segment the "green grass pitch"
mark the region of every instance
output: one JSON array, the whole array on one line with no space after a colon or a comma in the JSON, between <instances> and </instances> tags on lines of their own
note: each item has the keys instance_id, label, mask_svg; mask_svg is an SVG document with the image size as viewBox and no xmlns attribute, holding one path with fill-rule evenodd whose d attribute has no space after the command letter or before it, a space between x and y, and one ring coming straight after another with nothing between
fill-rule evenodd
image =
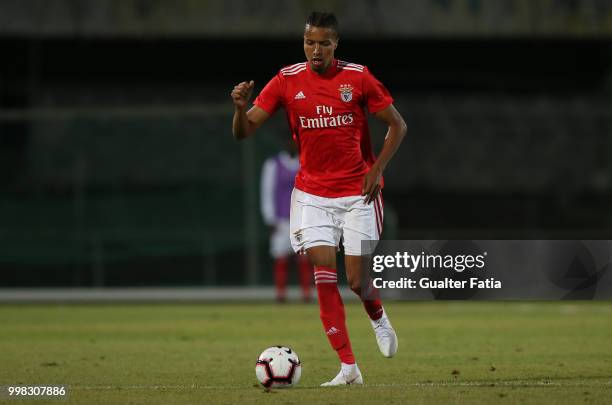
<instances>
[{"instance_id":1,"label":"green grass pitch","mask_svg":"<svg viewBox=\"0 0 612 405\"><path fill-rule=\"evenodd\" d=\"M552 403L556 404L607 403L612 400L612 302L387 302L386 307L400 339L397 357L386 359L381 356L365 313L357 302L347 305L348 326L357 360L366 385L322 389L318 385L334 376L340 366L323 333L316 305L231 304L73 305L0 305L0 385L22 384L33 385L63 384L71 386L70 403L96 404L125 403L246 403L323 404L394 403L400 404L457 403ZM303 363L302 380L297 388L266 392L255 382L255 359L264 348L276 344L288 345L298 352Z\"/></svg>"}]
</instances>

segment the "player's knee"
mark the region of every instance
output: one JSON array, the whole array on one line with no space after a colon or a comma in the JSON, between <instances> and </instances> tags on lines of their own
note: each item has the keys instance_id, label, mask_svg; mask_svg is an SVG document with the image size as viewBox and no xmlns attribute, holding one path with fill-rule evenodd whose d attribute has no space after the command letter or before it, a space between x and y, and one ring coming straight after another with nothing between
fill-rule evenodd
<instances>
[{"instance_id":1,"label":"player's knee","mask_svg":"<svg viewBox=\"0 0 612 405\"><path fill-rule=\"evenodd\" d=\"M335 257L336 253L335 248L327 246L318 246L310 248L306 251L310 263L316 267L321 266L332 268L336 269L336 262Z\"/></svg>"},{"instance_id":2,"label":"player's knee","mask_svg":"<svg viewBox=\"0 0 612 405\"><path fill-rule=\"evenodd\" d=\"M357 278L352 278L348 280L349 287L355 294L360 295L361 293L361 281Z\"/></svg>"}]
</instances>

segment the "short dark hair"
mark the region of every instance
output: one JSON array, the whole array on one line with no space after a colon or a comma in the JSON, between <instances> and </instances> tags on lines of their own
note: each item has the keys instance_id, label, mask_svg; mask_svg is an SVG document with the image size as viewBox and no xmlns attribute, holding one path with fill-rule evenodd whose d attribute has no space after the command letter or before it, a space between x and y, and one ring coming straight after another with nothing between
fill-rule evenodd
<instances>
[{"instance_id":1,"label":"short dark hair","mask_svg":"<svg viewBox=\"0 0 612 405\"><path fill-rule=\"evenodd\" d=\"M337 37L339 33L338 28L338 22L336 17L333 13L313 11L308 17L306 21L306 25L324 28L328 28L333 30L336 33Z\"/></svg>"}]
</instances>

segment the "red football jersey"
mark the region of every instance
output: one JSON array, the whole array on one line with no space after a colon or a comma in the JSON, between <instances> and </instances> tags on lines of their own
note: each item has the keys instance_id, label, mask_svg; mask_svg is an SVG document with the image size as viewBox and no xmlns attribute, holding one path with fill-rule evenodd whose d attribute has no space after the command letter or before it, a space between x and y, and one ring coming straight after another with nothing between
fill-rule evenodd
<instances>
[{"instance_id":1,"label":"red football jersey","mask_svg":"<svg viewBox=\"0 0 612 405\"><path fill-rule=\"evenodd\" d=\"M283 68L264 88L253 103L271 115L282 105L285 109L293 138L299 147L300 157L300 169L296 176L295 187L307 193L329 198L360 195L364 175L375 160L371 145L366 112L375 113L384 109L392 104L393 100L386 88L362 65L335 60L324 74L314 73L307 62L300 63Z\"/></svg>"}]
</instances>

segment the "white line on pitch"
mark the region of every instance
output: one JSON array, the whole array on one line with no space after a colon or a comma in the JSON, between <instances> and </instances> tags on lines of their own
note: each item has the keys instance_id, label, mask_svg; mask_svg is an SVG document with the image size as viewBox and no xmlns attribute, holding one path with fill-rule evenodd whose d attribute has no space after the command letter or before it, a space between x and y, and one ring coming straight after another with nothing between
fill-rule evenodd
<instances>
[{"instance_id":1,"label":"white line on pitch","mask_svg":"<svg viewBox=\"0 0 612 405\"><path fill-rule=\"evenodd\" d=\"M362 388L380 388L425 387L460 387L464 386L483 387L511 386L520 387L539 387L552 386L561 387L584 386L612 386L612 380L604 381L574 381L570 382L554 381L538 381L516 380L498 380L494 381L476 381L454 382L421 382L405 384L365 384ZM191 390L208 389L212 390L217 389L250 389L254 386L213 386L192 384L194 385L139 385L117 386L72 386L72 390L114 390L118 389L135 390ZM299 386L299 388L319 388L319 386Z\"/></svg>"}]
</instances>

